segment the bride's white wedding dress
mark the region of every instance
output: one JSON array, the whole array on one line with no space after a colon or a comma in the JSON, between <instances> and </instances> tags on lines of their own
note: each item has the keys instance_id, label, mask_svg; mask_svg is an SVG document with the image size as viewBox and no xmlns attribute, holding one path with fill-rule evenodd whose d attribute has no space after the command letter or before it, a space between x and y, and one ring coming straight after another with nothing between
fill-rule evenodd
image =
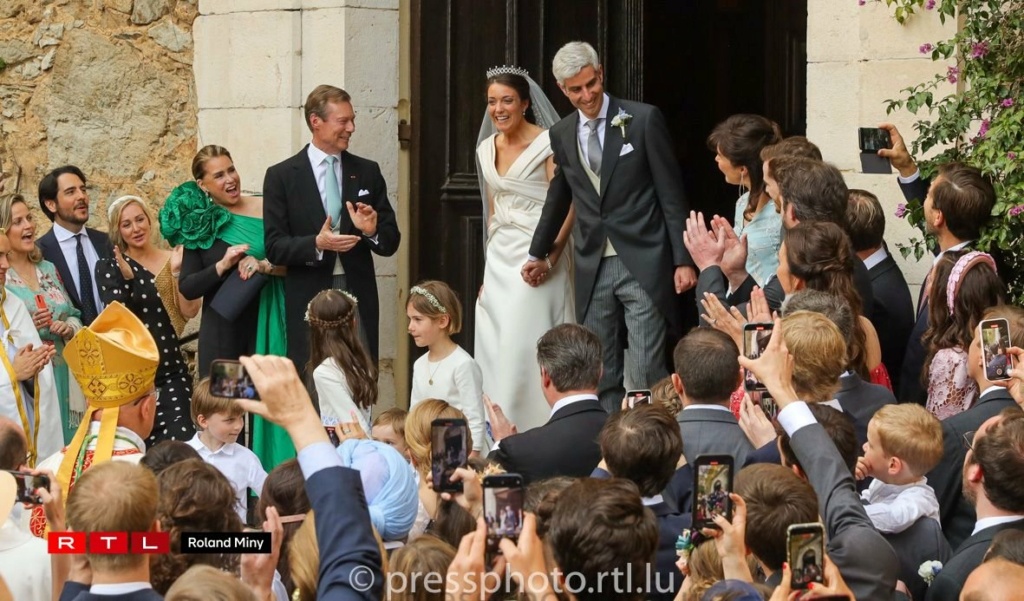
<instances>
[{"instance_id":1,"label":"bride's white wedding dress","mask_svg":"<svg viewBox=\"0 0 1024 601\"><path fill-rule=\"evenodd\" d=\"M555 325L575 321L571 265L572 247L570 242L558 263L542 284L534 289L522 280L521 269L527 259L534 231L540 218L548 187L545 163L551 153L548 130L544 130L516 159L503 177L495 169L495 134L483 140L476 150L488 193L492 196L493 213L489 221L483 289L476 306L475 359L482 372L484 393L499 406L520 432L548 422L550 411L541 391L539 369L536 359L536 343L541 336Z\"/></svg>"}]
</instances>

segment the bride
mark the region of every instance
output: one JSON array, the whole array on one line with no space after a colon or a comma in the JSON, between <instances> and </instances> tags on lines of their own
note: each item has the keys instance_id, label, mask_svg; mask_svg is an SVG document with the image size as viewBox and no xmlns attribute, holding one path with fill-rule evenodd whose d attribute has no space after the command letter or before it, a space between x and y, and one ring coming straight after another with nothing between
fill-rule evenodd
<instances>
[{"instance_id":1,"label":"bride","mask_svg":"<svg viewBox=\"0 0 1024 601\"><path fill-rule=\"evenodd\" d=\"M573 253L563 253L569 240L574 213L570 212L549 257L551 269L532 287L523 281L519 271L528 253L534 230L540 217L554 167L547 129L559 119L551 104L525 70L514 67L498 67L487 72L487 108L477 148L477 159L486 219L486 260L483 284L476 308L475 358L482 372L484 393L520 431L542 425L548 420L550 410L542 394L539 369L536 359L536 342L550 327L575 320L570 259Z\"/></svg>"}]
</instances>

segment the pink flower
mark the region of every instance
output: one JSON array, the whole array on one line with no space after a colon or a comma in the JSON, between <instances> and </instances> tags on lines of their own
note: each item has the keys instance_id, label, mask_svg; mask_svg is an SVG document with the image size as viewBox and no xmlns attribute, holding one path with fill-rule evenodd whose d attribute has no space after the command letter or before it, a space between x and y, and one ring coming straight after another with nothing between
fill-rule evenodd
<instances>
[{"instance_id":1,"label":"pink flower","mask_svg":"<svg viewBox=\"0 0 1024 601\"><path fill-rule=\"evenodd\" d=\"M925 6L926 10L933 10L935 6L936 2L936 0L928 0Z\"/></svg>"},{"instance_id":2,"label":"pink flower","mask_svg":"<svg viewBox=\"0 0 1024 601\"><path fill-rule=\"evenodd\" d=\"M1017 153L1010 151L1006 155L1009 160L1016 160L1017 158Z\"/></svg>"},{"instance_id":3,"label":"pink flower","mask_svg":"<svg viewBox=\"0 0 1024 601\"><path fill-rule=\"evenodd\" d=\"M977 137L980 139L985 137L989 128L990 124L989 120L985 119L986 120L982 120Z\"/></svg>"},{"instance_id":4,"label":"pink flower","mask_svg":"<svg viewBox=\"0 0 1024 601\"><path fill-rule=\"evenodd\" d=\"M933 44L928 43L924 43L926 44L921 45L919 49L919 50L921 54L927 54L931 53L934 48Z\"/></svg>"},{"instance_id":5,"label":"pink flower","mask_svg":"<svg viewBox=\"0 0 1024 601\"><path fill-rule=\"evenodd\" d=\"M858 0L858 5L863 6L866 4L866 0Z\"/></svg>"},{"instance_id":6,"label":"pink flower","mask_svg":"<svg viewBox=\"0 0 1024 601\"><path fill-rule=\"evenodd\" d=\"M903 218L909 213L906 203L899 203L896 208L895 213L896 218Z\"/></svg>"},{"instance_id":7,"label":"pink flower","mask_svg":"<svg viewBox=\"0 0 1024 601\"><path fill-rule=\"evenodd\" d=\"M949 83L953 84L957 83L959 73L959 69L956 67L948 67L947 74L947 79Z\"/></svg>"},{"instance_id":8,"label":"pink flower","mask_svg":"<svg viewBox=\"0 0 1024 601\"><path fill-rule=\"evenodd\" d=\"M1013 106L1015 101L1011 98L1006 98L1001 102L1001 106L1004 108L1009 108Z\"/></svg>"},{"instance_id":9,"label":"pink flower","mask_svg":"<svg viewBox=\"0 0 1024 601\"><path fill-rule=\"evenodd\" d=\"M1024 205L1017 205L1009 210L1008 214L1012 217L1015 217L1019 215L1024 212Z\"/></svg>"},{"instance_id":10,"label":"pink flower","mask_svg":"<svg viewBox=\"0 0 1024 601\"><path fill-rule=\"evenodd\" d=\"M978 59L984 57L988 52L988 44L984 41L973 43L970 55L970 59Z\"/></svg>"}]
</instances>

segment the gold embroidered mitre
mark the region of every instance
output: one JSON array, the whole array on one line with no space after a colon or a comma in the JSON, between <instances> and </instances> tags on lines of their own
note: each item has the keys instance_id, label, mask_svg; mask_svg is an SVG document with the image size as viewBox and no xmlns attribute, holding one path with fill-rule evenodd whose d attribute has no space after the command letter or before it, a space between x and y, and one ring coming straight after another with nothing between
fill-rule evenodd
<instances>
[{"instance_id":1,"label":"gold embroidered mitre","mask_svg":"<svg viewBox=\"0 0 1024 601\"><path fill-rule=\"evenodd\" d=\"M103 410L92 463L96 464L111 459L120 407L141 399L153 389L159 360L159 352L154 339L141 320L119 302L113 302L105 308L89 326L80 330L65 346L64 357L71 373L79 384L88 403L85 415L72 441L65 449L65 454L57 475L66 495L75 465L88 437L94 411Z\"/></svg>"}]
</instances>

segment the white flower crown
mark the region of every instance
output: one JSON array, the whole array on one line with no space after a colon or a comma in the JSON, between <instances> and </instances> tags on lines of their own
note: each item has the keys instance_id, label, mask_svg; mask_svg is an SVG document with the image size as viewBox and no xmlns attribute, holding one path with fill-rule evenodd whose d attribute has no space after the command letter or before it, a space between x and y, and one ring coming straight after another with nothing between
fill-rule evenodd
<instances>
[{"instance_id":1,"label":"white flower crown","mask_svg":"<svg viewBox=\"0 0 1024 601\"><path fill-rule=\"evenodd\" d=\"M434 295L424 288L417 286L413 286L410 290L410 295L418 295L424 297L430 305L443 314L447 314L447 310Z\"/></svg>"}]
</instances>

